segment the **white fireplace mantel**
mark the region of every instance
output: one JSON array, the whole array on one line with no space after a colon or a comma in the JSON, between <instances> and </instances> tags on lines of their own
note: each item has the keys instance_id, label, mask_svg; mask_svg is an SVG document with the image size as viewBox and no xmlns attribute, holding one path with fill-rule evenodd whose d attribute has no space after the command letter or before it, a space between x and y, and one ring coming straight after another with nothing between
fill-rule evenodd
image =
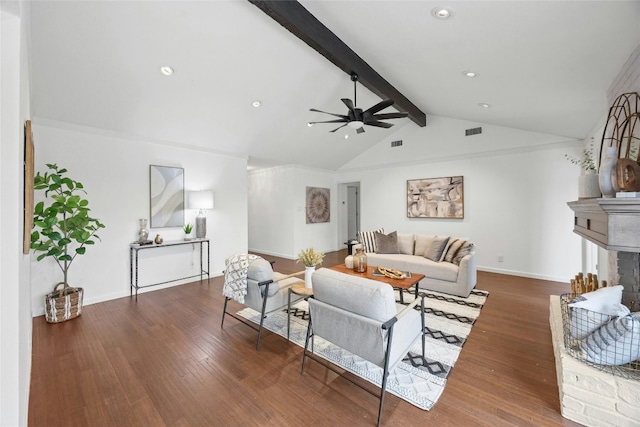
<instances>
[{"instance_id":1,"label":"white fireplace mantel","mask_svg":"<svg viewBox=\"0 0 640 427\"><path fill-rule=\"evenodd\" d=\"M574 224L574 232L592 242L607 250L630 252L640 253L640 198L624 198L608 198L586 199L568 202L568 206L573 210L575 215Z\"/></svg>"}]
</instances>

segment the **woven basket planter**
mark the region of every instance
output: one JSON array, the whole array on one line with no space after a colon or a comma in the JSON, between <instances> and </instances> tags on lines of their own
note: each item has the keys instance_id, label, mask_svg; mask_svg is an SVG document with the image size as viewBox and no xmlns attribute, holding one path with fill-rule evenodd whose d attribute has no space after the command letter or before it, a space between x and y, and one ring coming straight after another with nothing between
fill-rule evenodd
<instances>
[{"instance_id":1,"label":"woven basket planter","mask_svg":"<svg viewBox=\"0 0 640 427\"><path fill-rule=\"evenodd\" d=\"M45 296L45 318L48 323L60 323L77 317L81 314L83 301L83 288L77 288L71 287L61 282L55 286L53 291ZM58 288L62 285L62 289Z\"/></svg>"}]
</instances>

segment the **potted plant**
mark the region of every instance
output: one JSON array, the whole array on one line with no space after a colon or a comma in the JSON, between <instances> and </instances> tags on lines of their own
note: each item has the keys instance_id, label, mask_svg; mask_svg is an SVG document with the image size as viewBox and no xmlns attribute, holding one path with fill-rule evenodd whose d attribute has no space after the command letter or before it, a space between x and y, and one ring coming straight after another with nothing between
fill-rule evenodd
<instances>
[{"instance_id":1,"label":"potted plant","mask_svg":"<svg viewBox=\"0 0 640 427\"><path fill-rule=\"evenodd\" d=\"M191 223L187 223L183 228L185 234L185 238L183 239L187 240L187 241L192 239L192 235L193 227Z\"/></svg>"},{"instance_id":2,"label":"potted plant","mask_svg":"<svg viewBox=\"0 0 640 427\"><path fill-rule=\"evenodd\" d=\"M105 227L99 220L89 216L89 202L78 193L86 193L82 184L66 176L67 169L60 168L55 164L47 164L48 171L43 174L38 172L34 179L34 190L44 190L46 200L38 202L34 209L33 230L31 234L31 248L41 253L37 258L37 262L47 258L53 258L63 273L63 281L55 285L54 291L46 296L45 301L47 322L55 323L77 317L81 313L83 289L69 286L68 279L69 268L78 255L84 255L88 246L95 244L95 239L101 239L97 234L98 230ZM71 309L64 308L70 304Z\"/></svg>"},{"instance_id":3,"label":"potted plant","mask_svg":"<svg viewBox=\"0 0 640 427\"><path fill-rule=\"evenodd\" d=\"M296 262L302 262L305 266L305 287L310 289L312 286L311 277L317 265L321 264L325 254L321 252L319 252L312 248L307 248L299 252Z\"/></svg>"},{"instance_id":4,"label":"potted plant","mask_svg":"<svg viewBox=\"0 0 640 427\"><path fill-rule=\"evenodd\" d=\"M580 175L579 182L578 195L579 199L592 198L596 198L601 196L599 180L596 163L594 157L594 151L593 146L583 149L583 153L581 158L578 158L565 154L565 158L575 165L577 165L583 169L585 173Z\"/></svg>"}]
</instances>

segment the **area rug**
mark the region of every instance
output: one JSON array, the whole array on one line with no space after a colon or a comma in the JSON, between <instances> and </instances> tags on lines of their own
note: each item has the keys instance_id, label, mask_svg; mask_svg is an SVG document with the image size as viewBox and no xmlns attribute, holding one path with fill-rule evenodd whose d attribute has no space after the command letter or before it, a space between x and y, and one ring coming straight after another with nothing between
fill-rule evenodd
<instances>
[{"instance_id":1,"label":"area rug","mask_svg":"<svg viewBox=\"0 0 640 427\"><path fill-rule=\"evenodd\" d=\"M446 385L447 379L488 296L488 291L474 290L467 298L463 298L430 291L426 293L424 314L425 319L426 347L424 360L420 357L421 349L420 338L415 342L407 357L390 372L387 384L387 391L424 410L430 410L441 395ZM336 346L316 335L314 347L314 354L378 386L381 385L383 369ZM290 337L290 341L304 348L308 321L308 305L304 300L292 307ZM267 316L263 324L269 330L286 338L287 334L287 309ZM257 324L260 319L260 313L246 307L237 314Z\"/></svg>"}]
</instances>

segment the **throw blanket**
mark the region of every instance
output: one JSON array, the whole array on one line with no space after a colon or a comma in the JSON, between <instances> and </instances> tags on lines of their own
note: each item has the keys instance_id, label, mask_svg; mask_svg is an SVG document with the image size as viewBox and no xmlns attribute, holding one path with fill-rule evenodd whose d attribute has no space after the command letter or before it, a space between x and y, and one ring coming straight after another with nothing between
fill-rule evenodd
<instances>
[{"instance_id":1,"label":"throw blanket","mask_svg":"<svg viewBox=\"0 0 640 427\"><path fill-rule=\"evenodd\" d=\"M230 257L225 260L225 280L223 288L223 295L234 300L235 301L244 304L244 298L247 293L247 276L249 265L255 260L260 258L260 256L248 254L237 254Z\"/></svg>"}]
</instances>

